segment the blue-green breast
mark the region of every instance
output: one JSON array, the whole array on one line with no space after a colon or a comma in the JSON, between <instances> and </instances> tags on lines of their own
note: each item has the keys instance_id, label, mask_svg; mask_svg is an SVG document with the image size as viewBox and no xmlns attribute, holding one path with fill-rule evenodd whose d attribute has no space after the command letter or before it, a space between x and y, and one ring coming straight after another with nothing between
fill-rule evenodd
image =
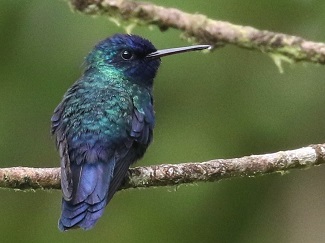
<instances>
[{"instance_id":1,"label":"blue-green breast","mask_svg":"<svg viewBox=\"0 0 325 243\"><path fill-rule=\"evenodd\" d=\"M61 124L64 128L64 135L70 146L69 151L72 156L76 152L79 154L93 148L97 150L109 148L112 152L130 137L134 109L145 115L145 108L152 105L151 93L147 88L131 82L116 71L112 70L107 70L99 72L99 70L90 70L68 90L64 98L63 104L65 108L61 117ZM105 153L105 157L111 155ZM72 151L77 149L82 151Z\"/></svg>"}]
</instances>

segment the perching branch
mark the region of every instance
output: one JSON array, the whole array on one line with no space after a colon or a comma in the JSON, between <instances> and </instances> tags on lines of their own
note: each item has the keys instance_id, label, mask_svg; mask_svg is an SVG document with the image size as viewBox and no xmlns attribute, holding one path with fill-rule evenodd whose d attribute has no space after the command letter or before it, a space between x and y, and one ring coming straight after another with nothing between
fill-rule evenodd
<instances>
[{"instance_id":1,"label":"perching branch","mask_svg":"<svg viewBox=\"0 0 325 243\"><path fill-rule=\"evenodd\" d=\"M318 165L325 163L325 144L318 144L294 150L282 151L270 154L258 155L253 155L240 158L228 159L217 159L200 163L168 164L139 167L130 169L124 183L120 189L147 187L169 186L189 183L218 181L224 179L234 177L249 177L268 174L276 172L284 172L293 169L303 169ZM0 187L24 190L27 189L60 189L60 168L37 168L15 167L12 168L4 168L0 169Z\"/></svg>"},{"instance_id":2,"label":"perching branch","mask_svg":"<svg viewBox=\"0 0 325 243\"><path fill-rule=\"evenodd\" d=\"M163 31L169 28L174 28L183 31L185 36L198 42L218 46L226 44L231 44L245 48L258 50L269 54L274 60L281 70L281 61L302 61L325 64L325 44L308 41L300 37L256 29L252 27L246 26L235 25L228 22L213 20L201 14L190 14L174 8L168 8L148 3L135 1L125 0L71 0L73 7L77 10L86 14L107 16L116 23L131 27L135 25L156 25Z\"/></svg>"}]
</instances>

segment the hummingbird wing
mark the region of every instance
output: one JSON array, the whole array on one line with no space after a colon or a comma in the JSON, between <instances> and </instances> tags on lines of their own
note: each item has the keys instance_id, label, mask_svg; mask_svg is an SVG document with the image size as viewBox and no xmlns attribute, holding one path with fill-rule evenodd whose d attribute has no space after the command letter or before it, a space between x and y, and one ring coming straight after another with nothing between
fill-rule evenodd
<instances>
[{"instance_id":1,"label":"hummingbird wing","mask_svg":"<svg viewBox=\"0 0 325 243\"><path fill-rule=\"evenodd\" d=\"M124 157L116 163L112 180L111 179L108 195L107 203L109 202L124 180L130 165L134 163L143 156L150 142L152 141L154 124L154 112L152 102L152 100L150 100L146 107L142 108L141 113L135 105L133 109L132 120L132 125L128 135L130 135L124 142L125 150L127 151Z\"/></svg>"},{"instance_id":2,"label":"hummingbird wing","mask_svg":"<svg viewBox=\"0 0 325 243\"><path fill-rule=\"evenodd\" d=\"M65 128L63 123L61 121L61 117L64 110L64 106L65 106L64 102L63 102L58 105L54 111L54 113L51 118L51 131L52 135L56 134L56 140L57 148L58 148L61 160L61 185L63 196L65 200L70 201L72 198L72 193L73 187L72 176L70 168L70 160L68 152L68 145L65 136L64 132Z\"/></svg>"}]
</instances>

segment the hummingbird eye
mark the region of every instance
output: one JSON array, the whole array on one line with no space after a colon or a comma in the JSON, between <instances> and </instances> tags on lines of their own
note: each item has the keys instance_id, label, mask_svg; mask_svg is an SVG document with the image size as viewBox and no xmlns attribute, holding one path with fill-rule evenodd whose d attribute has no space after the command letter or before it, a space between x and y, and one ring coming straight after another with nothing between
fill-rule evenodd
<instances>
[{"instance_id":1,"label":"hummingbird eye","mask_svg":"<svg viewBox=\"0 0 325 243\"><path fill-rule=\"evenodd\" d=\"M121 56L124 60L129 60L133 57L133 53L127 50L123 50L125 51L122 51Z\"/></svg>"}]
</instances>

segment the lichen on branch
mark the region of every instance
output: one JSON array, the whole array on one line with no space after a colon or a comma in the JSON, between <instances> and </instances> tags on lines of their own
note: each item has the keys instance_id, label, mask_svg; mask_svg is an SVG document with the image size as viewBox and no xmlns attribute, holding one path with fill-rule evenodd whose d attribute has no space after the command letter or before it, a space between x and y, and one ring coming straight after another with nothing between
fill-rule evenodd
<instances>
[{"instance_id":1,"label":"lichen on branch","mask_svg":"<svg viewBox=\"0 0 325 243\"><path fill-rule=\"evenodd\" d=\"M123 23L126 25L156 25L162 30L166 30L170 28L181 30L186 37L199 43L210 44L216 46L231 44L244 48L258 50L264 53L270 53L274 55L282 55L296 62L301 61L323 64L325 64L325 44L308 41L300 37L263 30L259 30L253 27L236 25L228 22L214 20L200 14L190 14L174 8L167 8L150 3L127 0L70 0L73 7L78 11L92 15L102 15L107 16L116 23ZM277 60L284 60L282 58Z\"/></svg>"},{"instance_id":2,"label":"lichen on branch","mask_svg":"<svg viewBox=\"0 0 325 243\"><path fill-rule=\"evenodd\" d=\"M325 144L318 144L294 150L284 151L269 154L245 156L241 158L227 159L217 159L204 162L194 162L178 164L166 164L132 168L126 177L123 184L120 189L139 188L180 185L188 183L207 182L211 182L229 178L240 177L249 177L268 174L278 172L282 173L292 169L305 169L325 163ZM13 167L11 168L0 168L0 188L9 188L22 190L31 189L60 189L60 168L37 168Z\"/></svg>"}]
</instances>

